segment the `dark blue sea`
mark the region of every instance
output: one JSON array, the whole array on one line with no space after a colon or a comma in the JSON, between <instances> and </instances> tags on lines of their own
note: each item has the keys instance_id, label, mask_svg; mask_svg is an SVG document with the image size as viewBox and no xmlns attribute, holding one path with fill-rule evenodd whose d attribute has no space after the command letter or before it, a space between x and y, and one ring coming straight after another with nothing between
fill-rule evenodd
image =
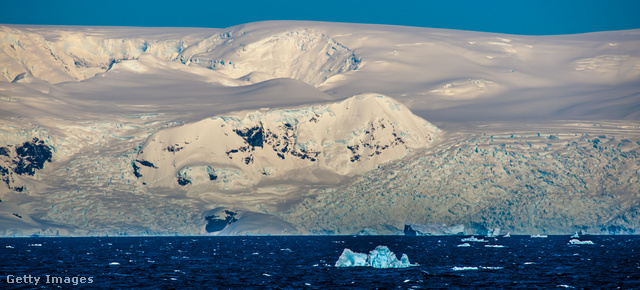
<instances>
[{"instance_id":1,"label":"dark blue sea","mask_svg":"<svg viewBox=\"0 0 640 290\"><path fill-rule=\"evenodd\" d=\"M102 237L78 238L0 238L0 289L25 288L69 288L80 287L125 289L130 288L168 289L173 288L246 289L354 289L513 288L640 289L640 236L586 236L581 239L594 241L595 245L568 245L569 236L550 236L546 238L533 238L526 236L492 239L487 243L470 243L471 247L457 247L462 244L460 236L427 237L388 236L296 236L292 237ZM344 248L348 248L356 252L367 253L379 245L388 246L396 255L407 254L411 262L420 266L400 269L379 269L362 267L338 268L334 266ZM489 245L504 247L485 247Z\"/></svg>"}]
</instances>

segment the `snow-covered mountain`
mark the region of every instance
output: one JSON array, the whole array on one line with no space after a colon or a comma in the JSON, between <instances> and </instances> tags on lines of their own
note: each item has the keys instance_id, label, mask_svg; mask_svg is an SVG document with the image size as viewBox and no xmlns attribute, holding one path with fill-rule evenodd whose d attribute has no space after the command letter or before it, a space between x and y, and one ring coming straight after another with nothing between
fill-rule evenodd
<instances>
[{"instance_id":1,"label":"snow-covered mountain","mask_svg":"<svg viewBox=\"0 0 640 290\"><path fill-rule=\"evenodd\" d=\"M3 235L246 234L399 234L407 224L423 229L474 233L498 227L513 233L572 233L577 230L607 233L634 233L640 224L640 191L638 179L640 167L640 31L634 30L559 36L524 36L406 27L289 21L258 22L224 29L0 26L0 231Z\"/></svg>"}]
</instances>

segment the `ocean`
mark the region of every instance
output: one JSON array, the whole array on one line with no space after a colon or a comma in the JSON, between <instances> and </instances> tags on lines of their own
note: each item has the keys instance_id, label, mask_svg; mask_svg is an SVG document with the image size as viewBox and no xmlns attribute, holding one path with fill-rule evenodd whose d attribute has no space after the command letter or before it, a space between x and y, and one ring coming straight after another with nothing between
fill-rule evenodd
<instances>
[{"instance_id":1,"label":"ocean","mask_svg":"<svg viewBox=\"0 0 640 290\"><path fill-rule=\"evenodd\" d=\"M70 238L0 238L0 289L68 288L72 287L169 289L173 288L248 289L403 289L513 288L540 289L563 288L590 289L640 289L640 236L583 236L581 240L591 240L593 245L571 245L569 236L550 236L546 238L533 238L526 236L487 238L488 242L469 242L469 247L460 247L463 236L434 236L424 237L394 236L238 236L234 237L92 237ZM368 253L379 245L386 246L399 257L403 254L407 255L414 267L395 269L380 269L368 267L335 267L336 262L345 248L362 253Z\"/></svg>"}]
</instances>

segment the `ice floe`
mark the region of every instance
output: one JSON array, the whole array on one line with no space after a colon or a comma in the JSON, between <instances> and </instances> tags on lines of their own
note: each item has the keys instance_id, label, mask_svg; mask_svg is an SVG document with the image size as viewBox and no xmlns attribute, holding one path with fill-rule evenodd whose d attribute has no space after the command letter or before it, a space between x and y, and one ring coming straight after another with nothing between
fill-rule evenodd
<instances>
[{"instance_id":1,"label":"ice floe","mask_svg":"<svg viewBox=\"0 0 640 290\"><path fill-rule=\"evenodd\" d=\"M569 242L569 244L574 245L594 245L594 243L592 241L588 240L581 241L577 239L571 239Z\"/></svg>"}]
</instances>

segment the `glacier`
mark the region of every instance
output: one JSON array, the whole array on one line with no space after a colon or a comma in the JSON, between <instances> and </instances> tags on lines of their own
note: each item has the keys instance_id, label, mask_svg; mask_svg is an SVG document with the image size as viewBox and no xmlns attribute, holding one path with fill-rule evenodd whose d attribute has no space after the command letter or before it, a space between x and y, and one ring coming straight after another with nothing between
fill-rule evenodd
<instances>
[{"instance_id":1,"label":"glacier","mask_svg":"<svg viewBox=\"0 0 640 290\"><path fill-rule=\"evenodd\" d=\"M418 264L411 264L407 255L404 253L399 261L395 254L389 250L388 246L377 246L374 250L370 251L368 255L363 253L357 253L345 248L335 264L335 267L371 267L380 269L395 268L405 268L414 266L418 266Z\"/></svg>"},{"instance_id":2,"label":"glacier","mask_svg":"<svg viewBox=\"0 0 640 290\"><path fill-rule=\"evenodd\" d=\"M294 21L267 21L220 29L190 28L73 27L0 25L0 236L61 235L275 235L336 234L399 235L407 233L478 235L496 227L517 234L567 234L582 230L597 234L635 234L640 224L640 109L639 30L617 31L558 36L523 36L423 28Z\"/></svg>"}]
</instances>

